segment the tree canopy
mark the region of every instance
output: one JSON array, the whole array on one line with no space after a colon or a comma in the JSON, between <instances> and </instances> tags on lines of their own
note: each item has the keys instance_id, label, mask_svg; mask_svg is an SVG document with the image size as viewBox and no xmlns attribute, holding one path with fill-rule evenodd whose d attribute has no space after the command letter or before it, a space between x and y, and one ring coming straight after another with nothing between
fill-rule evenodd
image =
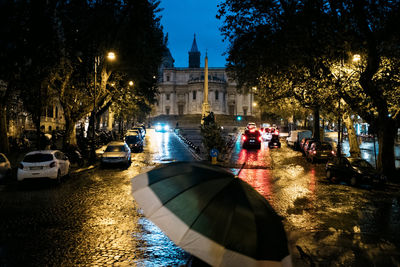
<instances>
[{"instance_id":1,"label":"tree canopy","mask_svg":"<svg viewBox=\"0 0 400 267\"><path fill-rule=\"evenodd\" d=\"M344 99L351 109L378 130L379 142L379 156L378 167L390 174L394 169L394 139L400 120L398 113L400 95L398 82L399 36L400 14L400 3L396 1L382 1L378 3L364 0L352 1L347 0L337 1L322 0L318 1L299 0L295 1L265 1L259 0L251 1L225 0L219 7L218 17L224 21L221 31L230 43L228 54L229 67L241 85L256 86L263 97L271 99L293 97L305 106L330 107L334 99ZM354 54L360 55L361 59L357 65L350 62Z\"/></svg>"}]
</instances>

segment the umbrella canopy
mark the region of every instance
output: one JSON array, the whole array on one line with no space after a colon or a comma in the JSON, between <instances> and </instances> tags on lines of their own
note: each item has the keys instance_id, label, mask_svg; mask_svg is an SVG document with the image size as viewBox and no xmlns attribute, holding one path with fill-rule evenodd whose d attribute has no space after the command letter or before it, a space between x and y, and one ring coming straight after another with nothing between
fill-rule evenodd
<instances>
[{"instance_id":1,"label":"umbrella canopy","mask_svg":"<svg viewBox=\"0 0 400 267\"><path fill-rule=\"evenodd\" d=\"M143 209L144 215L156 224L176 245L213 266L292 266L288 248L286 235L280 218L275 212L264 197L246 183L229 172L221 168L198 162L174 162L154 169L150 171L139 175L132 179L132 185L133 195L139 206Z\"/></svg>"}]
</instances>

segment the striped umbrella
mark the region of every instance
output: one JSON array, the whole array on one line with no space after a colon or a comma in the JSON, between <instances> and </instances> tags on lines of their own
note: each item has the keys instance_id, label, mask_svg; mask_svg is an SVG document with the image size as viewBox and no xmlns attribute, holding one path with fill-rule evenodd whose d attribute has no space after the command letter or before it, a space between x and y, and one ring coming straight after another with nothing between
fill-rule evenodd
<instances>
[{"instance_id":1,"label":"striped umbrella","mask_svg":"<svg viewBox=\"0 0 400 267\"><path fill-rule=\"evenodd\" d=\"M291 266L286 235L280 218L269 204L265 198L245 182L237 178L231 173L221 168L198 162L175 162L166 164L145 173L139 175L132 179L132 189L134 198L142 209L145 216L153 222L178 246L212 266Z\"/></svg>"}]
</instances>

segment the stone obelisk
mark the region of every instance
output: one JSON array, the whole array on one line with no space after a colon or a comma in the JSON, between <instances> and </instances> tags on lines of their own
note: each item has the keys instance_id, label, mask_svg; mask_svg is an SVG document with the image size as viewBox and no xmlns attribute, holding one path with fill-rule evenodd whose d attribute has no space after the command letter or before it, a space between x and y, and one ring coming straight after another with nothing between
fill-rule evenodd
<instances>
[{"instance_id":1,"label":"stone obelisk","mask_svg":"<svg viewBox=\"0 0 400 267\"><path fill-rule=\"evenodd\" d=\"M207 54L206 52L205 61L204 80L204 89L202 109L202 119L210 114L210 107L208 101L208 59ZM205 121L201 120L201 124L205 123L203 122Z\"/></svg>"}]
</instances>

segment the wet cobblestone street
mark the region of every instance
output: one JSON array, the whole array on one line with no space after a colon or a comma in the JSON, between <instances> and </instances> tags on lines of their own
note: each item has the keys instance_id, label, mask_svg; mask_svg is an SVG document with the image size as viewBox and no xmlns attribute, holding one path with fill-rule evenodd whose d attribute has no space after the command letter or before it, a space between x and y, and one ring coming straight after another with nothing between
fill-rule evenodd
<instances>
[{"instance_id":1,"label":"wet cobblestone street","mask_svg":"<svg viewBox=\"0 0 400 267\"><path fill-rule=\"evenodd\" d=\"M146 139L144 153L134 153L130 168L97 168L73 174L60 185L56 185L50 181L31 181L21 184L11 181L0 185L0 266L181 266L186 263L189 255L176 246L151 222L142 216L131 194L131 179L138 174L166 162L196 159L174 133L157 133L150 130ZM236 174L239 166L246 163L239 176L262 194L282 218L287 233L294 266L400 266L400 185L394 184L373 188L365 186L354 187L344 184L330 184L325 177L324 163L311 164L302 157L300 152L292 150L283 145L281 149L270 150L263 145L261 150L242 150L239 137L232 152L230 168Z\"/></svg>"},{"instance_id":2,"label":"wet cobblestone street","mask_svg":"<svg viewBox=\"0 0 400 267\"><path fill-rule=\"evenodd\" d=\"M131 193L131 185L130 180L141 171L154 167L158 162L171 161L169 147L175 150L185 149L178 139L173 136L167 139L157 138L157 132L153 138L147 137L147 142L144 153L133 154L132 164L128 169L118 168L99 168L78 174L74 174L58 186L49 181L29 181L20 185L13 182L3 186L0 195L0 266L156 266L179 265L186 263L187 255L173 244L162 232L149 221L139 214ZM160 144L169 149L159 149Z\"/></svg>"}]
</instances>

